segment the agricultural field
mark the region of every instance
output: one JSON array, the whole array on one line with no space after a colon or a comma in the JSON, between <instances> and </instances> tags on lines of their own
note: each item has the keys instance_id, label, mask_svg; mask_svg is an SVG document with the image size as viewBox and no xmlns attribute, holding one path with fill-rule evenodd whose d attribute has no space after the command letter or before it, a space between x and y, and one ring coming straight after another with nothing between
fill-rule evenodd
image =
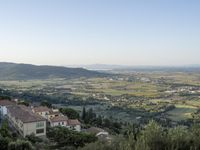
<instances>
[{"instance_id":1,"label":"agricultural field","mask_svg":"<svg viewBox=\"0 0 200 150\"><path fill-rule=\"evenodd\" d=\"M195 107L188 105L175 105L175 109L172 110L167 112L167 114L171 120L172 119L174 121L181 121L186 119L190 119L192 118L192 114L197 111L197 107Z\"/></svg>"},{"instance_id":2,"label":"agricultural field","mask_svg":"<svg viewBox=\"0 0 200 150\"><path fill-rule=\"evenodd\" d=\"M70 94L79 97L72 100L83 101L84 101L86 108L93 108L97 114L109 117L113 117L118 120L131 121L135 122L142 118L146 120L154 117L158 118L161 116L176 122L192 119L192 115L199 110L200 104L200 75L197 73L171 72L137 72L133 73L115 74L111 77L93 78L82 78L72 79L58 78L42 80L31 80L9 81L0 81L0 87L8 90L15 91L19 93L28 92L36 94L45 94L49 96L62 98L62 102L70 98L65 96ZM73 101L69 105L61 104L61 107L71 107L81 112L83 106L73 105ZM87 104L88 99L96 101L94 104Z\"/></svg>"}]
</instances>

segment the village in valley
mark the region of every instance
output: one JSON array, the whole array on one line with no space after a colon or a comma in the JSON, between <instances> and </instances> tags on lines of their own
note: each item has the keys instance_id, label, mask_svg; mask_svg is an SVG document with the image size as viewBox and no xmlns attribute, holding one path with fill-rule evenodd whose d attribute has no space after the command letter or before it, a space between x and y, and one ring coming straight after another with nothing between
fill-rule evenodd
<instances>
[{"instance_id":1,"label":"village in valley","mask_svg":"<svg viewBox=\"0 0 200 150\"><path fill-rule=\"evenodd\" d=\"M104 130L100 128L95 127L91 127L86 130L82 130L80 121L78 119L72 119L68 118L68 116L61 113L59 109L51 107L52 108L50 108L46 106L35 106L31 105L27 106L25 105L19 104L17 99L11 100L0 99L0 120L1 124L4 120L8 120L9 125L12 130L12 132L14 132L25 138L27 136L33 134L38 137L42 138L46 138L47 128L50 127L59 127L57 126L68 128L66 129L72 130L78 132L86 132L94 134L98 137L101 138L103 137L108 139L109 133Z\"/></svg>"}]
</instances>

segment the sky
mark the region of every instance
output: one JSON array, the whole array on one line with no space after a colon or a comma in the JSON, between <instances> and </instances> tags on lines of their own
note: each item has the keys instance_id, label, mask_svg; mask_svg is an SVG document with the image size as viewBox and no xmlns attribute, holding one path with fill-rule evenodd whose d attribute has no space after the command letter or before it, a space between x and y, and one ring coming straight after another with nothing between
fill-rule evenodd
<instances>
[{"instance_id":1,"label":"sky","mask_svg":"<svg viewBox=\"0 0 200 150\"><path fill-rule=\"evenodd\" d=\"M200 64L200 1L198 0L0 0L0 61L8 62L27 63L45 65L67 65L90 64L107 64L130 65L177 65Z\"/></svg>"}]
</instances>

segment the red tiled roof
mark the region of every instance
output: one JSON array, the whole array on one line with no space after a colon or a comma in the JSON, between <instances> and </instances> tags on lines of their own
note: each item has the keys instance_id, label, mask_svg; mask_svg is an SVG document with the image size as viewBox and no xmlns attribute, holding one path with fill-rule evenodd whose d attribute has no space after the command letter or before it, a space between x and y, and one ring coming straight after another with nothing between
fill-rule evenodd
<instances>
[{"instance_id":1,"label":"red tiled roof","mask_svg":"<svg viewBox=\"0 0 200 150\"><path fill-rule=\"evenodd\" d=\"M40 106L38 107L33 108L35 112L46 112L52 110L47 107L41 106Z\"/></svg>"},{"instance_id":2,"label":"red tiled roof","mask_svg":"<svg viewBox=\"0 0 200 150\"><path fill-rule=\"evenodd\" d=\"M81 125L81 123L76 119L69 119L68 121L68 125Z\"/></svg>"},{"instance_id":3,"label":"red tiled roof","mask_svg":"<svg viewBox=\"0 0 200 150\"><path fill-rule=\"evenodd\" d=\"M68 117L66 116L58 116L53 118L52 117L51 122L57 122L68 121Z\"/></svg>"},{"instance_id":4,"label":"red tiled roof","mask_svg":"<svg viewBox=\"0 0 200 150\"><path fill-rule=\"evenodd\" d=\"M7 106L14 105L17 104L13 101L7 100L0 100L0 105L3 106Z\"/></svg>"},{"instance_id":5,"label":"red tiled roof","mask_svg":"<svg viewBox=\"0 0 200 150\"><path fill-rule=\"evenodd\" d=\"M11 114L11 115L17 119L18 119L25 123L34 122L42 121L46 121L44 118L38 115L37 115L30 111L28 111L28 107L26 110L24 107L17 105L15 106L8 106L8 110Z\"/></svg>"}]
</instances>

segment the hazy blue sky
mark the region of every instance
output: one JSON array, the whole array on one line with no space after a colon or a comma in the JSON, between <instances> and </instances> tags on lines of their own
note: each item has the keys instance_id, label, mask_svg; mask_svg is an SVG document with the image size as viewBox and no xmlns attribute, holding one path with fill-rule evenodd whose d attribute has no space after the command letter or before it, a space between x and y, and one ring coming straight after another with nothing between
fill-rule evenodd
<instances>
[{"instance_id":1,"label":"hazy blue sky","mask_svg":"<svg viewBox=\"0 0 200 150\"><path fill-rule=\"evenodd\" d=\"M200 64L200 0L0 0L0 61L20 62L38 64L62 65L75 64L96 64L94 63L111 64L144 65L171 65L194 64Z\"/></svg>"}]
</instances>

